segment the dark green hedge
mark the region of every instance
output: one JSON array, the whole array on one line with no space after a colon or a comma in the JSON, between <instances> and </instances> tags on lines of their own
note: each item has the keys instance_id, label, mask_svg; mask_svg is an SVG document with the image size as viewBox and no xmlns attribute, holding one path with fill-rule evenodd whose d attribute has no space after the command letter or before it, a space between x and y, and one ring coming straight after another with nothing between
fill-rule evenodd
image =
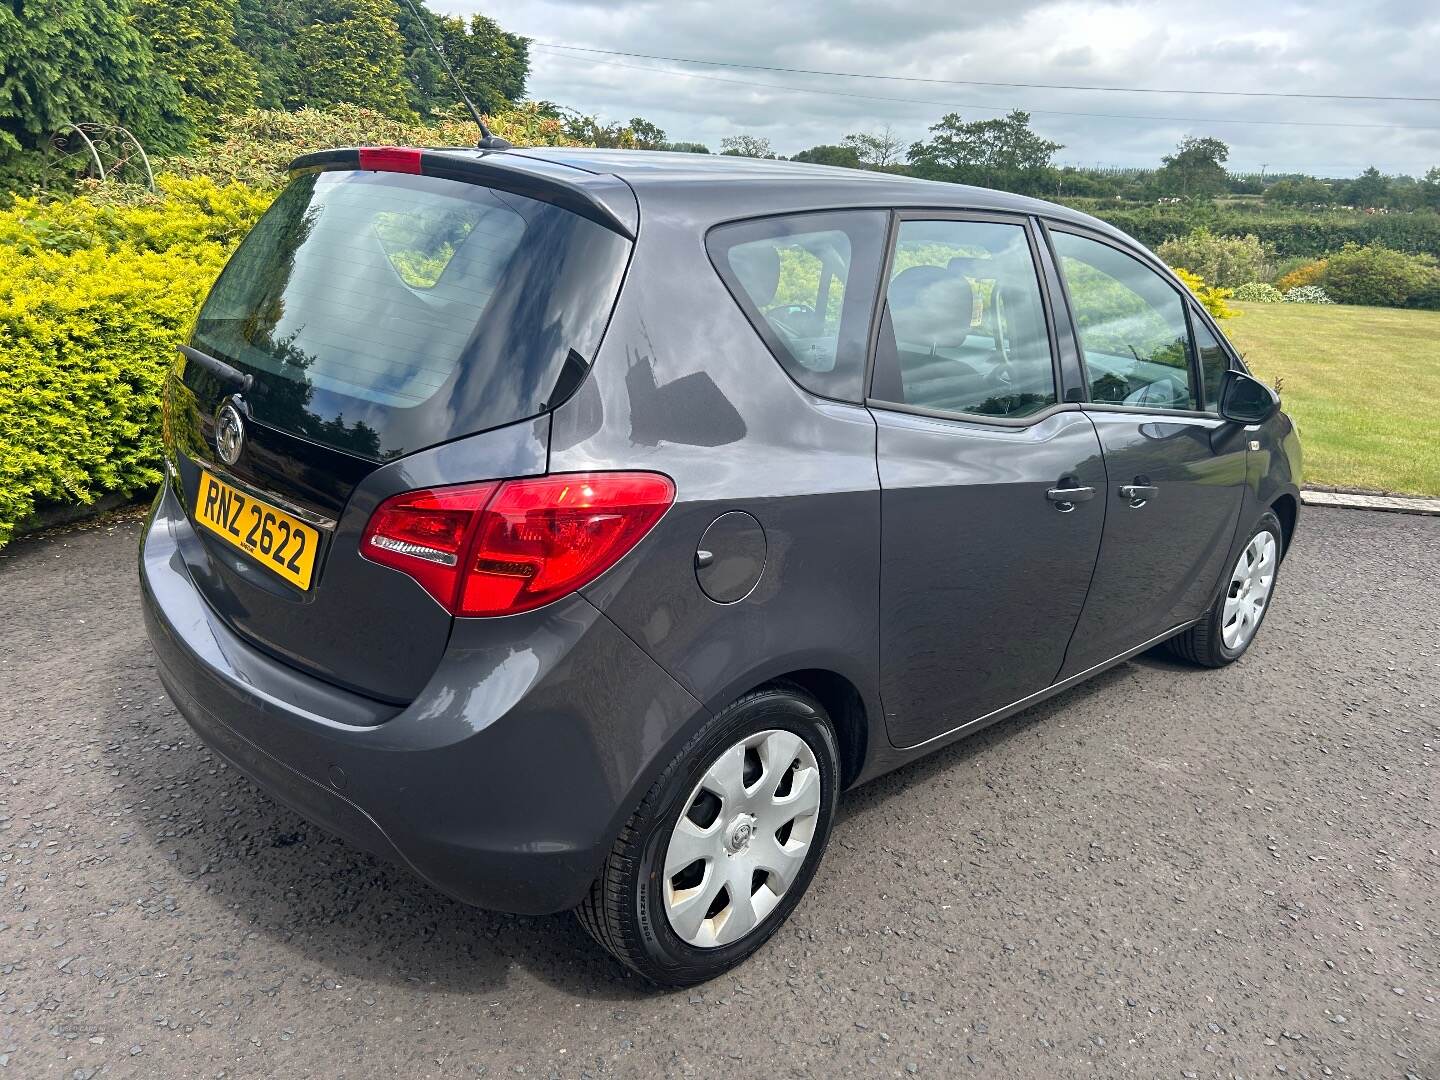
<instances>
[{"instance_id":1,"label":"dark green hedge","mask_svg":"<svg viewBox=\"0 0 1440 1080\"><path fill-rule=\"evenodd\" d=\"M1429 254L1440 257L1440 213L1424 212L1365 215L1337 212L1306 214L1259 214L1218 211L1208 206L1183 206L1103 207L1087 210L1154 248L1171 236L1182 236L1203 225L1218 233L1240 236L1252 234L1274 247L1280 256L1320 257L1342 248L1346 243L1377 244L1412 254Z\"/></svg>"}]
</instances>

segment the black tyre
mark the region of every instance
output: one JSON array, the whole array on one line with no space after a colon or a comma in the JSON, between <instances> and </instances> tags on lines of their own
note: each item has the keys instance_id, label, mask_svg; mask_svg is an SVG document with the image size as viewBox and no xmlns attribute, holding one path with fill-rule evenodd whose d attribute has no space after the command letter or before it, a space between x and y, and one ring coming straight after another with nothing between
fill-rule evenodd
<instances>
[{"instance_id":1,"label":"black tyre","mask_svg":"<svg viewBox=\"0 0 1440 1080\"><path fill-rule=\"evenodd\" d=\"M1276 515L1268 511L1259 519L1242 549L1238 560L1226 573L1211 608L1200 621L1167 643L1169 651L1181 658L1204 667L1221 667L1233 662L1245 653L1255 638L1269 608L1283 552L1283 530Z\"/></svg>"},{"instance_id":2,"label":"black tyre","mask_svg":"<svg viewBox=\"0 0 1440 1080\"><path fill-rule=\"evenodd\" d=\"M657 780L620 833L587 899L575 910L594 939L641 976L664 986L689 986L712 979L751 956L778 929L806 892L828 842L838 796L839 754L833 725L818 701L796 686L778 684L749 693L712 719L685 746Z\"/></svg>"}]
</instances>

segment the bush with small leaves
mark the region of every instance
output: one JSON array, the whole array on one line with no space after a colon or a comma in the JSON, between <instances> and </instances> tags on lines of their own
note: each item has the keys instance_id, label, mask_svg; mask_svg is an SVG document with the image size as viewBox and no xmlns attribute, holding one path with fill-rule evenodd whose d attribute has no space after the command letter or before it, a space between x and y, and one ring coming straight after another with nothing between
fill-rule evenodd
<instances>
[{"instance_id":1,"label":"bush with small leaves","mask_svg":"<svg viewBox=\"0 0 1440 1080\"><path fill-rule=\"evenodd\" d=\"M1323 288L1313 285L1306 285L1293 287L1284 293L1283 298L1285 303L1314 304L1332 304L1333 302Z\"/></svg>"},{"instance_id":2,"label":"bush with small leaves","mask_svg":"<svg viewBox=\"0 0 1440 1080\"><path fill-rule=\"evenodd\" d=\"M1202 277L1216 287L1232 287L1270 275L1269 264L1273 261L1274 251L1253 235L1229 236L1214 233L1202 225L1184 236L1168 238L1155 249L1157 256L1172 266L1183 266Z\"/></svg>"},{"instance_id":3,"label":"bush with small leaves","mask_svg":"<svg viewBox=\"0 0 1440 1080\"><path fill-rule=\"evenodd\" d=\"M161 463L158 410L160 384L188 325L229 253L267 205L271 196L236 185L219 186L208 180L161 177L161 196L105 190L59 203L21 197L0 214L0 547L38 505L89 503L108 492L132 493L158 483Z\"/></svg>"},{"instance_id":4,"label":"bush with small leaves","mask_svg":"<svg viewBox=\"0 0 1440 1080\"><path fill-rule=\"evenodd\" d=\"M1233 293L1231 289L1208 286L1203 277L1184 268L1171 267L1182 282L1197 298L1214 319L1236 318L1240 313L1226 304L1226 300L1232 297Z\"/></svg>"},{"instance_id":5,"label":"bush with small leaves","mask_svg":"<svg viewBox=\"0 0 1440 1080\"><path fill-rule=\"evenodd\" d=\"M338 145L467 145L477 137L473 122L457 110L428 122L392 119L371 110L343 104L328 110L252 111L226 120L224 140L186 156L157 160L160 192L82 183L78 198L50 199L0 196L0 548L38 506L88 504L105 493L135 493L159 482L161 462L158 405L162 379L216 274L285 181L288 163L299 154ZM495 133L526 146L575 144L550 110L527 103L489 118Z\"/></svg>"},{"instance_id":6,"label":"bush with small leaves","mask_svg":"<svg viewBox=\"0 0 1440 1080\"><path fill-rule=\"evenodd\" d=\"M1346 304L1395 307L1414 306L1430 306L1429 297L1440 289L1440 269L1434 256L1408 254L1376 244L1364 245L1347 244L1338 252L1330 255L1321 284L1336 302Z\"/></svg>"},{"instance_id":7,"label":"bush with small leaves","mask_svg":"<svg viewBox=\"0 0 1440 1080\"><path fill-rule=\"evenodd\" d=\"M1317 285L1324 276L1327 265L1327 260L1322 258L1298 266L1276 279L1274 284L1283 294L1297 287Z\"/></svg>"},{"instance_id":8,"label":"bush with small leaves","mask_svg":"<svg viewBox=\"0 0 1440 1080\"><path fill-rule=\"evenodd\" d=\"M470 117L458 109L426 121L394 119L368 108L341 104L325 109L303 108L293 112L257 109L227 119L224 139L183 156L167 158L157 162L157 168L184 177L205 177L221 184L237 181L255 188L279 189L286 183L288 164L299 155L338 146L394 145L409 146L465 146L474 144L478 134ZM492 132L521 146L583 145L567 135L561 123L536 103L527 103L487 118Z\"/></svg>"},{"instance_id":9,"label":"bush with small leaves","mask_svg":"<svg viewBox=\"0 0 1440 1080\"><path fill-rule=\"evenodd\" d=\"M1284 297L1281 291L1271 284L1251 281L1241 285L1234 291L1234 299L1245 302L1268 303L1278 303L1283 301Z\"/></svg>"}]
</instances>

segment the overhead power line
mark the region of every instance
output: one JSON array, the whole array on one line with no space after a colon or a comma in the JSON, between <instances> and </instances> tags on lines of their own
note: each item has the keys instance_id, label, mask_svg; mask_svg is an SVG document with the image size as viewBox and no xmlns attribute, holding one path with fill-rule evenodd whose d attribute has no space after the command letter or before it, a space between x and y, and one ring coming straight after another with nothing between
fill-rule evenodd
<instances>
[{"instance_id":1,"label":"overhead power line","mask_svg":"<svg viewBox=\"0 0 1440 1080\"><path fill-rule=\"evenodd\" d=\"M559 51L555 55L603 66L761 89L784 93L800 93L914 105L919 104L1002 113L1009 113L1015 106L1005 107L976 103L865 94L856 92L734 79L717 76L575 56ZM1084 117L1147 122L1191 123L1213 126L1229 125L1288 126L1430 131L1440 130L1440 126L1426 126L1355 122L1252 119L1113 113L1026 108L1027 114ZM570 46L554 46L534 40L530 47L551 50L569 50ZM581 50L588 52L603 52L603 50Z\"/></svg>"},{"instance_id":2,"label":"overhead power line","mask_svg":"<svg viewBox=\"0 0 1440 1080\"><path fill-rule=\"evenodd\" d=\"M1200 89L1176 89L1075 84L1066 84L950 79L794 68L695 58L667 56L534 41L533 44L552 49L716 67L845 78L948 85L1147 94L1358 101L1440 103L1440 97L1319 93L1282 91L1247 91Z\"/></svg>"}]
</instances>

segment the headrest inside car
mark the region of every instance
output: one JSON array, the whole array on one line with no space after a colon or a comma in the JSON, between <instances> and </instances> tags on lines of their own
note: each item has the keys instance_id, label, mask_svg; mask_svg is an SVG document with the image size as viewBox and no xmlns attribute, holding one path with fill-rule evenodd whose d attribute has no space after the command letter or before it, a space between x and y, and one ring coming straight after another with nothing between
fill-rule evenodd
<instances>
[{"instance_id":1,"label":"headrest inside car","mask_svg":"<svg viewBox=\"0 0 1440 1080\"><path fill-rule=\"evenodd\" d=\"M965 274L934 266L916 266L903 271L892 280L888 294L890 313L898 343L927 347L957 347L963 343L968 335L973 311L973 293Z\"/></svg>"},{"instance_id":2,"label":"headrest inside car","mask_svg":"<svg viewBox=\"0 0 1440 1080\"><path fill-rule=\"evenodd\" d=\"M771 240L736 245L729 250L728 259L732 270L753 303L762 309L773 300L778 287L781 265L779 253Z\"/></svg>"}]
</instances>

